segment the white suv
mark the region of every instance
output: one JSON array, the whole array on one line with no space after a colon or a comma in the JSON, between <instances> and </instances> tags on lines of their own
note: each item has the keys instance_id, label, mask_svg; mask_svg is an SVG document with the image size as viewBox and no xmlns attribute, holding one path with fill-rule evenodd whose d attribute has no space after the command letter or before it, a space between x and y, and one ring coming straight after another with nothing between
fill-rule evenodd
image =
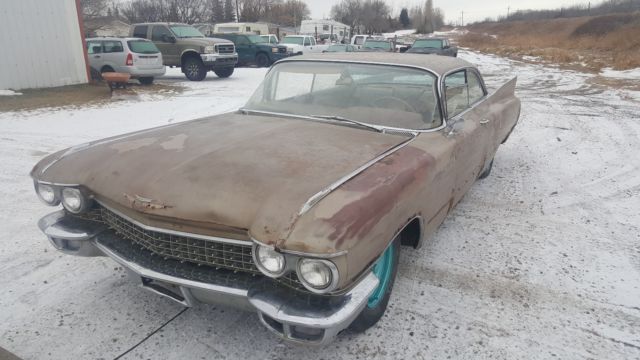
<instances>
[{"instance_id":1,"label":"white suv","mask_svg":"<svg viewBox=\"0 0 640 360\"><path fill-rule=\"evenodd\" d=\"M89 63L91 67L97 70L101 73L106 72L116 72L129 73L131 77L137 79L141 84L148 85L152 83L155 77L164 75L166 70L163 62L162 55L154 43L146 39L132 38L101 37L99 38L90 38L86 39Z\"/></svg>"}]
</instances>

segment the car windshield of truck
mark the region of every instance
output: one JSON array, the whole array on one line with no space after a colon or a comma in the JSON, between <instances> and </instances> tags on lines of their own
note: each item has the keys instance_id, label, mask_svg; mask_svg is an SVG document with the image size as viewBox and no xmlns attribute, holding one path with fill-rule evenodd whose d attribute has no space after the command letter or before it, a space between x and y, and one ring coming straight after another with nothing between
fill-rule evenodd
<instances>
[{"instance_id":1,"label":"car windshield of truck","mask_svg":"<svg viewBox=\"0 0 640 360\"><path fill-rule=\"evenodd\" d=\"M290 44L303 45L303 42L304 38L302 37L285 37L281 42L281 43L286 44Z\"/></svg>"},{"instance_id":2,"label":"car windshield of truck","mask_svg":"<svg viewBox=\"0 0 640 360\"><path fill-rule=\"evenodd\" d=\"M436 39L424 39L422 40L416 40L412 46L414 48L434 48L441 49L442 47L442 40Z\"/></svg>"},{"instance_id":3,"label":"car windshield of truck","mask_svg":"<svg viewBox=\"0 0 640 360\"><path fill-rule=\"evenodd\" d=\"M364 43L363 47L367 49L380 49L389 50L391 47L389 42L387 41L382 41L368 40Z\"/></svg>"},{"instance_id":4,"label":"car windshield of truck","mask_svg":"<svg viewBox=\"0 0 640 360\"><path fill-rule=\"evenodd\" d=\"M375 126L416 130L423 130L437 128L442 124L436 89L436 76L426 70L390 65L380 65L322 61L291 61L275 65L269 72L260 86L243 109L248 112L289 115L310 118L333 118L338 117Z\"/></svg>"},{"instance_id":5,"label":"car windshield of truck","mask_svg":"<svg viewBox=\"0 0 640 360\"><path fill-rule=\"evenodd\" d=\"M251 43L255 44L266 43L268 42L267 39L263 39L261 36L257 35L247 35L247 37Z\"/></svg>"},{"instance_id":6,"label":"car windshield of truck","mask_svg":"<svg viewBox=\"0 0 640 360\"><path fill-rule=\"evenodd\" d=\"M181 38L200 38L205 36L200 32L200 31L195 28L191 26L183 25L175 25L170 27L175 36Z\"/></svg>"},{"instance_id":7,"label":"car windshield of truck","mask_svg":"<svg viewBox=\"0 0 640 360\"><path fill-rule=\"evenodd\" d=\"M160 52L153 42L149 41L139 40L131 40L127 42L127 43L130 50L135 53L148 54L155 54Z\"/></svg>"}]
</instances>

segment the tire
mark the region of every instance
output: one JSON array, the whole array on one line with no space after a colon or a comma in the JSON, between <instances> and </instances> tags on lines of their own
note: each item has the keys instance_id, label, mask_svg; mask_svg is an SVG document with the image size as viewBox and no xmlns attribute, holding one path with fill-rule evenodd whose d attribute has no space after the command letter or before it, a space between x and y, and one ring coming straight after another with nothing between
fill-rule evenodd
<instances>
[{"instance_id":1,"label":"tire","mask_svg":"<svg viewBox=\"0 0 640 360\"><path fill-rule=\"evenodd\" d=\"M268 67L270 62L268 56L264 53L259 53L256 55L255 62L258 67Z\"/></svg>"},{"instance_id":2,"label":"tire","mask_svg":"<svg viewBox=\"0 0 640 360\"><path fill-rule=\"evenodd\" d=\"M207 72L205 67L201 60L195 57L188 57L182 65L182 70L187 78L191 81L202 81L206 76Z\"/></svg>"},{"instance_id":3,"label":"tire","mask_svg":"<svg viewBox=\"0 0 640 360\"><path fill-rule=\"evenodd\" d=\"M137 80L143 85L151 85L153 83L154 79L153 77L141 77Z\"/></svg>"},{"instance_id":4,"label":"tire","mask_svg":"<svg viewBox=\"0 0 640 360\"><path fill-rule=\"evenodd\" d=\"M478 178L480 179L484 179L488 177L490 175L492 168L494 160L495 159L492 159L487 168L480 174Z\"/></svg>"},{"instance_id":5,"label":"tire","mask_svg":"<svg viewBox=\"0 0 640 360\"><path fill-rule=\"evenodd\" d=\"M397 236L377 261L373 271L380 278L380 283L361 312L349 327L353 332L363 332L377 323L383 315L387 307L395 280L397 274L400 250L401 237ZM385 262L386 266L380 268ZM381 279L380 275L384 276Z\"/></svg>"},{"instance_id":6,"label":"tire","mask_svg":"<svg viewBox=\"0 0 640 360\"><path fill-rule=\"evenodd\" d=\"M101 69L101 73L112 72L114 72L114 69L109 66L105 66Z\"/></svg>"},{"instance_id":7,"label":"tire","mask_svg":"<svg viewBox=\"0 0 640 360\"><path fill-rule=\"evenodd\" d=\"M234 70L234 68L232 67L227 67L223 68L215 69L214 72L217 76L221 78L225 78L229 77L233 74Z\"/></svg>"}]
</instances>

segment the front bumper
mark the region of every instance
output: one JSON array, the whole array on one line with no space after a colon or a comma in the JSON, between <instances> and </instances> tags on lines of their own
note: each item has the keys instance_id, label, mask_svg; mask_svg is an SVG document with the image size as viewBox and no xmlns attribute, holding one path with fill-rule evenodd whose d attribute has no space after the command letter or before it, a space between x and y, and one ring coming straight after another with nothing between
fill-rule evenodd
<instances>
[{"instance_id":1,"label":"front bumper","mask_svg":"<svg viewBox=\"0 0 640 360\"><path fill-rule=\"evenodd\" d=\"M212 68L231 67L235 66L238 61L238 57L237 53L231 54L217 54L200 54L200 56L204 65Z\"/></svg>"},{"instance_id":2,"label":"front bumper","mask_svg":"<svg viewBox=\"0 0 640 360\"><path fill-rule=\"evenodd\" d=\"M268 278L221 269L217 270L171 259L164 259L123 239L105 225L70 216L63 209L41 218L37 224L56 249L67 254L81 256L108 256L125 267L140 286L155 293L169 298L185 306L191 306L197 302L228 305L257 312L262 324L287 341L302 344L323 345L331 342L338 333L348 327L367 304L367 300L380 281L371 272L346 294L339 296L320 296L299 292L277 284Z\"/></svg>"}]
</instances>

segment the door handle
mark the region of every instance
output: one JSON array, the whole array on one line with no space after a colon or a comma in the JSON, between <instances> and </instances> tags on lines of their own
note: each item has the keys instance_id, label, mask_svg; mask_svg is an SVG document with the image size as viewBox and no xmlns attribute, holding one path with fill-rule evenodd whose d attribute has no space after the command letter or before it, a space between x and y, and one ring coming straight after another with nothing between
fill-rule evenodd
<instances>
[{"instance_id":1,"label":"door handle","mask_svg":"<svg viewBox=\"0 0 640 360\"><path fill-rule=\"evenodd\" d=\"M94 58L101 58L99 57L101 56L98 55L94 56Z\"/></svg>"},{"instance_id":2,"label":"door handle","mask_svg":"<svg viewBox=\"0 0 640 360\"><path fill-rule=\"evenodd\" d=\"M490 120L485 118L484 118L480 120L480 124L483 125L485 125L490 122Z\"/></svg>"}]
</instances>

